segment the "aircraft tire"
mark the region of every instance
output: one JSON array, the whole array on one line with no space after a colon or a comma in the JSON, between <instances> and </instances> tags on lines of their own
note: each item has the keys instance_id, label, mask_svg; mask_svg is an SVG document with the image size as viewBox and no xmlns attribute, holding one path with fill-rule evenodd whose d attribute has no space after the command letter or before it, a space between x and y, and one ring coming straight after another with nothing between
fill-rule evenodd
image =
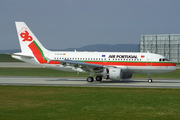
<instances>
[{"instance_id":1,"label":"aircraft tire","mask_svg":"<svg viewBox=\"0 0 180 120\"><path fill-rule=\"evenodd\" d=\"M100 76L96 76L96 81L102 81L102 77Z\"/></svg>"},{"instance_id":2,"label":"aircraft tire","mask_svg":"<svg viewBox=\"0 0 180 120\"><path fill-rule=\"evenodd\" d=\"M154 81L152 79L148 79L148 82L151 83Z\"/></svg>"},{"instance_id":3,"label":"aircraft tire","mask_svg":"<svg viewBox=\"0 0 180 120\"><path fill-rule=\"evenodd\" d=\"M92 77L88 77L87 80L87 82L93 82L94 80L94 78Z\"/></svg>"}]
</instances>

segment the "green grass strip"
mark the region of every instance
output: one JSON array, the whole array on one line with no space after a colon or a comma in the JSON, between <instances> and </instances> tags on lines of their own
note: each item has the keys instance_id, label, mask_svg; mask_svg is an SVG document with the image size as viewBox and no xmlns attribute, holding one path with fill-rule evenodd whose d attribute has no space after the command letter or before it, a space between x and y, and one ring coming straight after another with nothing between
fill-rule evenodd
<instances>
[{"instance_id":1,"label":"green grass strip","mask_svg":"<svg viewBox=\"0 0 180 120\"><path fill-rule=\"evenodd\" d=\"M67 87L45 86L0 86L0 111L1 120L40 120L90 120L118 120L122 119L135 120L180 120L180 106L179 102L180 98L180 89L160 89L130 88L107 88L85 87Z\"/></svg>"},{"instance_id":2,"label":"green grass strip","mask_svg":"<svg viewBox=\"0 0 180 120\"><path fill-rule=\"evenodd\" d=\"M0 54L0 62L22 62L22 61L12 58L11 55L7 54Z\"/></svg>"},{"instance_id":3,"label":"green grass strip","mask_svg":"<svg viewBox=\"0 0 180 120\"><path fill-rule=\"evenodd\" d=\"M50 69L42 68L1 68L0 71L0 76L30 76L45 77L87 77L90 75L86 73L81 73L77 74L76 72L67 72Z\"/></svg>"}]
</instances>

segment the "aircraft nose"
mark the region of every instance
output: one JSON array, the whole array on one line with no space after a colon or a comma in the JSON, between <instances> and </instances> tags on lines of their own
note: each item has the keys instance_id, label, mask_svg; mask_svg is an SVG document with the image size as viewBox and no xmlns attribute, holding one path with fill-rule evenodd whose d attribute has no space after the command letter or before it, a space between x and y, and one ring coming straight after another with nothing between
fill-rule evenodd
<instances>
[{"instance_id":1,"label":"aircraft nose","mask_svg":"<svg viewBox=\"0 0 180 120\"><path fill-rule=\"evenodd\" d=\"M177 67L175 63L171 63L174 65L171 67L172 70L176 70Z\"/></svg>"}]
</instances>

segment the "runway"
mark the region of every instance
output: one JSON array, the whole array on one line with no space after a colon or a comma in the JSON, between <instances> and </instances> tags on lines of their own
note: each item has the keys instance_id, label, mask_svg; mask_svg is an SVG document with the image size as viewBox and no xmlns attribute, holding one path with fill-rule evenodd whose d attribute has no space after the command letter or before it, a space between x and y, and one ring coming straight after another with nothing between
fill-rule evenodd
<instances>
[{"instance_id":1,"label":"runway","mask_svg":"<svg viewBox=\"0 0 180 120\"><path fill-rule=\"evenodd\" d=\"M45 86L71 86L90 87L126 87L145 88L180 88L180 79L171 79L173 80L167 79L155 79L154 78L153 83L148 83L146 79L130 79L121 81L117 81L103 80L101 82L95 81L91 83L87 83L86 78L78 78L60 77L0 77L0 85L26 85Z\"/></svg>"}]
</instances>

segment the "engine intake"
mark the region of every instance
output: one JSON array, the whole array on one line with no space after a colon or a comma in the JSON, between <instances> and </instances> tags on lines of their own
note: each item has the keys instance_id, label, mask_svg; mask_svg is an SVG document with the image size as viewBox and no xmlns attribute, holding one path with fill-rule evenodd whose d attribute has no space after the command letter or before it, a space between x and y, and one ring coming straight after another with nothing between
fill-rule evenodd
<instances>
[{"instance_id":1,"label":"engine intake","mask_svg":"<svg viewBox=\"0 0 180 120\"><path fill-rule=\"evenodd\" d=\"M124 72L123 73L122 69L118 68L105 68L103 71L103 75L104 79L118 80L123 79L127 79L132 77L132 73Z\"/></svg>"},{"instance_id":2,"label":"engine intake","mask_svg":"<svg viewBox=\"0 0 180 120\"><path fill-rule=\"evenodd\" d=\"M116 80L120 80L122 77L122 69L118 68L108 68L104 69L103 73L103 77L106 79Z\"/></svg>"}]
</instances>

